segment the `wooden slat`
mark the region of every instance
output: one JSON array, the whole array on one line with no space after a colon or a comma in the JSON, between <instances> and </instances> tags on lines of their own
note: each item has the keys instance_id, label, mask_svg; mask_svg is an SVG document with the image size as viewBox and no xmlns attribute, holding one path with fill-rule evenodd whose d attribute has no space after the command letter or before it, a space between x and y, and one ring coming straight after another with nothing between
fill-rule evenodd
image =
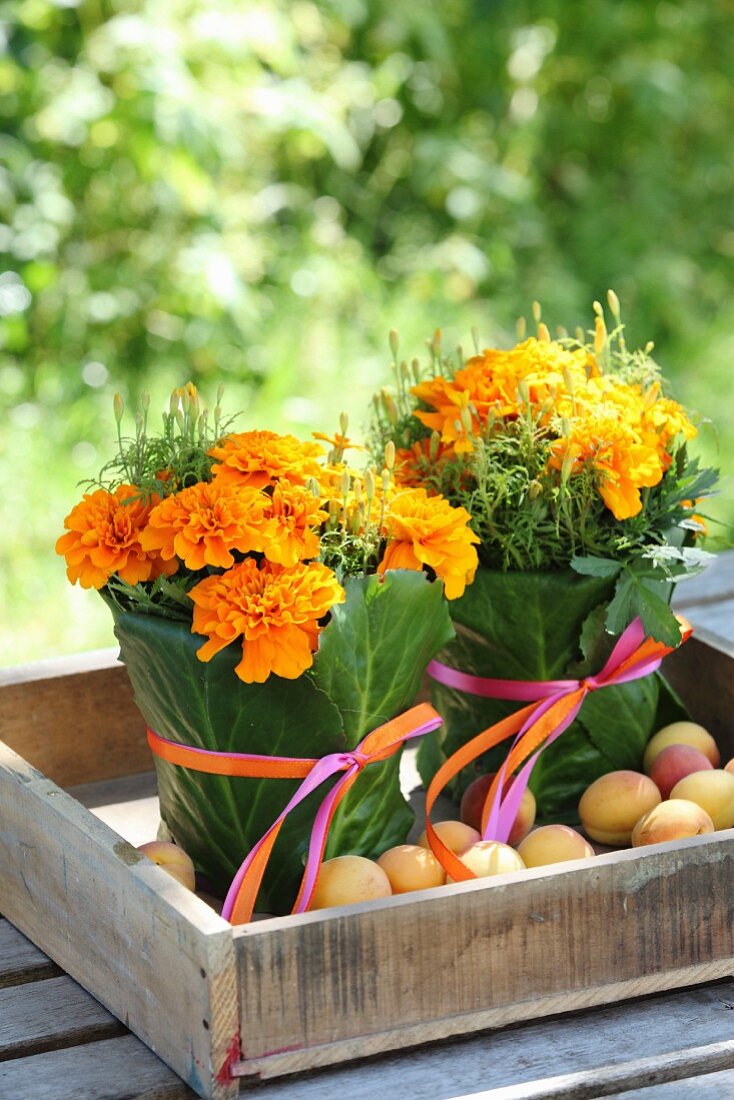
<instances>
[{"instance_id":1,"label":"wooden slat","mask_svg":"<svg viewBox=\"0 0 734 1100\"><path fill-rule=\"evenodd\" d=\"M5 743L50 779L63 787L151 770L151 758L145 735L144 723L135 705L126 670L115 661L114 651L106 650L91 654L43 662L11 669L0 674L0 730Z\"/></svg>"},{"instance_id":2,"label":"wooden slat","mask_svg":"<svg viewBox=\"0 0 734 1100\"><path fill-rule=\"evenodd\" d=\"M69 977L63 976L0 990L0 1061L93 1041L122 1034L125 1030L117 1019Z\"/></svg>"},{"instance_id":3,"label":"wooden slat","mask_svg":"<svg viewBox=\"0 0 734 1100\"><path fill-rule=\"evenodd\" d=\"M302 1100L371 1100L374 1096L399 1097L403 1100L447 1100L454 1097L495 1095L494 1091L514 1087L523 1099L531 1085L550 1079L561 1066L566 1076L586 1085L590 1077L600 1087L599 1067L608 1064L607 1078L613 1080L613 1091L622 1086L619 1081L634 1083L638 1056L649 1058L648 1077L651 1066L664 1071L675 1052L708 1051L719 1057L719 1044L731 1041L732 1019L729 1008L734 998L734 982L728 981L692 990L641 999L619 1006L594 1009L587 1012L434 1045L315 1073L309 1077L269 1082L261 1093L269 1100L289 1100L295 1094ZM678 1069L688 1073L683 1060ZM705 1057L695 1064L706 1065Z\"/></svg>"},{"instance_id":4,"label":"wooden slat","mask_svg":"<svg viewBox=\"0 0 734 1100\"><path fill-rule=\"evenodd\" d=\"M721 1069L729 1069L734 1066L734 1039L707 1046L670 1052L664 1064L657 1058L637 1058L621 1065L603 1064L589 1071L554 1075L540 1080L481 1092L483 1100L598 1100L602 1097L618 1095L619 1090L630 1085L653 1085L663 1082L679 1081L681 1077L697 1078L700 1074Z\"/></svg>"},{"instance_id":5,"label":"wooden slat","mask_svg":"<svg viewBox=\"0 0 734 1100\"><path fill-rule=\"evenodd\" d=\"M146 1047L131 1035L18 1059L0 1064L0 1096L9 1100L117 1100L192 1100L196 1095Z\"/></svg>"},{"instance_id":6,"label":"wooden slat","mask_svg":"<svg viewBox=\"0 0 734 1100\"><path fill-rule=\"evenodd\" d=\"M734 1070L725 1070L720 1072L690 1077L661 1084L627 1090L612 1094L619 1100L728 1100L734 1096Z\"/></svg>"},{"instance_id":7,"label":"wooden slat","mask_svg":"<svg viewBox=\"0 0 734 1100\"><path fill-rule=\"evenodd\" d=\"M237 1090L231 1085L214 1081L239 1035L231 929L215 912L140 854L74 800L0 743L0 893L4 914L168 1062L199 1094L229 1099Z\"/></svg>"},{"instance_id":8,"label":"wooden slat","mask_svg":"<svg viewBox=\"0 0 734 1100\"><path fill-rule=\"evenodd\" d=\"M6 920L0 918L0 990L7 987L54 977L60 973L59 967Z\"/></svg>"},{"instance_id":9,"label":"wooden slat","mask_svg":"<svg viewBox=\"0 0 734 1100\"><path fill-rule=\"evenodd\" d=\"M734 867L734 829L708 836L596 857L550 870L537 869L483 883L463 883L416 895L267 921L238 929L234 935L239 962L242 1018L250 1022L243 1040L243 1071L267 1076L317 1066L477 1030L693 984L734 974L734 932L728 896Z\"/></svg>"}]
</instances>

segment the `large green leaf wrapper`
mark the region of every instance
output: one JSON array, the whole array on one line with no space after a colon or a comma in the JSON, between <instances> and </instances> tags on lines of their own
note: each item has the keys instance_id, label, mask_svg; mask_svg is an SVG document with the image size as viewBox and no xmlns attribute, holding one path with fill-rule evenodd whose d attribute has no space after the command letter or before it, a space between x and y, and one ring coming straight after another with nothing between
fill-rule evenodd
<instances>
[{"instance_id":1,"label":"large green leaf wrapper","mask_svg":"<svg viewBox=\"0 0 734 1100\"><path fill-rule=\"evenodd\" d=\"M241 656L241 645L235 642L204 664L195 655L206 639L191 633L188 624L113 608L116 634L139 708L149 726L162 737L202 749L263 755L316 758L354 748L369 731L412 706L429 661L454 635L441 584L418 572L392 571L383 579L374 576L346 579L346 602L335 607L321 637L313 668L294 681L271 675L264 684L243 684L233 671ZM233 778L208 775L155 759L162 818L173 837L190 854L211 892L223 896L245 855L267 830L299 786L299 780ZM398 755L364 769L337 810L330 831L326 856L353 853L373 858L405 840L414 816L400 789ZM289 814L280 832L258 899L257 909L278 914L290 911L302 875L313 818L328 789L325 785Z\"/></svg>"},{"instance_id":2,"label":"large green leaf wrapper","mask_svg":"<svg viewBox=\"0 0 734 1100\"><path fill-rule=\"evenodd\" d=\"M479 568L473 585L449 606L458 634L439 656L445 664L467 673L492 678L536 681L580 677L600 672L616 640L604 630L605 612L614 591L614 577L583 576L573 571L551 573L499 572ZM539 756L530 780L541 820L576 821L578 799L590 782L611 770L640 768L645 745L661 719L671 721L685 713L657 673L640 680L599 690L587 696L576 721ZM432 702L445 721L441 728L424 739L418 750L418 767L426 786L441 764L472 737L526 704L481 698L432 682ZM479 774L497 770L512 744L508 740L461 771L448 792L458 801L471 780Z\"/></svg>"}]
</instances>

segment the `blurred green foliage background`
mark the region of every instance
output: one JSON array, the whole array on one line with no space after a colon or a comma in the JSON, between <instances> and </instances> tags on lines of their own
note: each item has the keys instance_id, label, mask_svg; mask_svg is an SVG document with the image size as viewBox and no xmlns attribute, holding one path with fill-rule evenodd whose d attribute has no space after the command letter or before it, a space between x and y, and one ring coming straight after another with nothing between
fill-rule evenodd
<instances>
[{"instance_id":1,"label":"blurred green foliage background","mask_svg":"<svg viewBox=\"0 0 734 1100\"><path fill-rule=\"evenodd\" d=\"M445 343L468 343L471 325L478 325L484 343L512 341L515 317L540 298L549 326L591 324L590 304L612 285L622 299L632 341L654 340L675 394L719 427L701 431L704 454L731 471L734 443L731 361L734 348L734 126L734 40L729 0L424 0L420 3L389 0L4 0L0 12L6 47L0 59L0 311L2 662L7 663L114 643L106 611L93 594L69 587L52 547L83 478L93 476L110 454L114 390L132 401L146 387L161 407L170 388L192 377L211 399L223 379L230 409L243 407L239 428L258 425L304 432L332 428L342 407L363 424L370 392L386 379L388 328L398 328L406 356L420 354L425 337L441 326ZM727 482L715 512L728 523L734 512Z\"/></svg>"}]
</instances>

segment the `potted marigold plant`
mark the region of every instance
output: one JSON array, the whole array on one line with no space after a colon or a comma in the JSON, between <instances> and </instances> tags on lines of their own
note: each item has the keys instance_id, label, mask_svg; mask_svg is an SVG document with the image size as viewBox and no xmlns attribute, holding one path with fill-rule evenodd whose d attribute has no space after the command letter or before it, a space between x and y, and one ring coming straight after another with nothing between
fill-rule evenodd
<instances>
[{"instance_id":1,"label":"potted marigold plant","mask_svg":"<svg viewBox=\"0 0 734 1100\"><path fill-rule=\"evenodd\" d=\"M355 749L365 735L412 704L428 661L453 635L444 597L460 597L478 562L466 512L421 489L397 488L390 473L394 450L388 446L386 468L357 474L345 461L346 425L325 447L268 431L233 432L217 407L211 421L192 384L174 391L159 434L148 431L148 397L143 398L133 439L121 436L122 400L115 397L118 452L68 516L56 550L66 559L69 581L99 590L110 607L121 652L155 751L162 819L174 839L188 851L211 892L223 894L243 858L274 821L299 784L292 778L261 778L211 774L172 762L159 747L182 745L208 758L218 754L317 759ZM326 854L375 855L405 839L413 815L398 786L398 755L362 769L332 818ZM287 816L260 892L259 909L280 914L292 906L320 796L313 794Z\"/></svg>"},{"instance_id":2,"label":"potted marigold plant","mask_svg":"<svg viewBox=\"0 0 734 1100\"><path fill-rule=\"evenodd\" d=\"M704 526L696 508L715 483L716 473L690 456L688 446L697 431L683 408L665 394L651 346L633 351L626 346L617 297L610 291L611 331L597 302L593 332L552 340L538 313L538 333L507 350L480 349L470 358L442 354L439 334L431 341L428 367L397 362L397 336L392 336L398 387L376 396L373 437L377 449L392 439L397 446L396 479L400 485L423 487L470 511L481 564L472 587L450 607L458 633L433 667L432 698L445 723L419 747L419 767L425 784L468 739L517 711L521 693L502 698L474 694L473 682L498 680L545 682L597 673L604 665L618 636L639 616L645 635L670 647L680 643L680 627L669 605L674 583L701 570L710 556L694 545ZM579 794L590 781L611 769L639 768L645 743L655 728L680 713L678 703L659 673L589 694L572 726L536 760L530 780L542 816L573 821ZM507 750L500 745L463 768L450 787L457 798L478 772L496 771ZM473 689L458 686L457 672Z\"/></svg>"}]
</instances>

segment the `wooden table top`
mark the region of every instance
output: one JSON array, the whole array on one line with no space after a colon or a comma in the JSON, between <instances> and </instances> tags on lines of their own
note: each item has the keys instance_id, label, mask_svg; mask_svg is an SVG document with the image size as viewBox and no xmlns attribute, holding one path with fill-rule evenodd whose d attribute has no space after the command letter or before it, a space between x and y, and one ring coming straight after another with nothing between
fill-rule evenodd
<instances>
[{"instance_id":1,"label":"wooden table top","mask_svg":"<svg viewBox=\"0 0 734 1100\"><path fill-rule=\"evenodd\" d=\"M456 1100L483 1097L492 1100L573 1100L610 1096L636 1100L717 1100L734 1095L734 978L710 984L467 1037L295 1077L251 1085L247 1089L265 1100L284 1100L293 1096L331 1100L400 1095L402 1100ZM183 1082L117 1020L10 924L0 918L0 1100L189 1100L195 1096ZM722 556L705 574L679 585L676 604L697 628L734 644L734 552Z\"/></svg>"}]
</instances>

